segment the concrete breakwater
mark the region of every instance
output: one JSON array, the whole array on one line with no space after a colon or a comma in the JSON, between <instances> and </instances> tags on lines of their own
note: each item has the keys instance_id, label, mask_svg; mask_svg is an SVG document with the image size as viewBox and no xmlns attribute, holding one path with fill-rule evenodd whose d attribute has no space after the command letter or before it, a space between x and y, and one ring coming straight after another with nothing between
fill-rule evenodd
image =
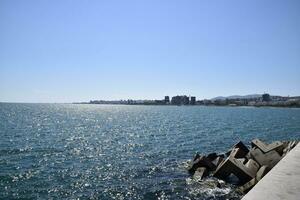
<instances>
[{"instance_id":1,"label":"concrete breakwater","mask_svg":"<svg viewBox=\"0 0 300 200\"><path fill-rule=\"evenodd\" d=\"M251 146L248 147L241 141L234 145L228 152L223 154L211 153L207 155L201 155L197 154L189 164L188 171L196 180L201 180L208 176L213 176L220 180L237 185L237 192L245 194L253 188L274 166L298 144L298 141L282 141L284 142L277 141L270 144L267 144L258 139L251 140ZM222 187L222 184L217 184L216 187Z\"/></svg>"}]
</instances>

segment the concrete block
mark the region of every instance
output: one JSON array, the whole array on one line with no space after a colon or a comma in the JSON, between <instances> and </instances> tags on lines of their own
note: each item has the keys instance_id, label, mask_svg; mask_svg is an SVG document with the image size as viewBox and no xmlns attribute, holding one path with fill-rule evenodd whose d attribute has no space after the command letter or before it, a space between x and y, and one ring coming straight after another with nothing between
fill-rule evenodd
<instances>
[{"instance_id":1,"label":"concrete block","mask_svg":"<svg viewBox=\"0 0 300 200\"><path fill-rule=\"evenodd\" d=\"M269 167L270 168L272 168L280 161L281 157L277 152L278 151L273 150L266 153L264 153L258 148L252 148L250 152L251 156L252 160L253 159L261 166L265 165Z\"/></svg>"},{"instance_id":2,"label":"concrete block","mask_svg":"<svg viewBox=\"0 0 300 200\"><path fill-rule=\"evenodd\" d=\"M288 147L289 141L283 141L283 148L286 149L284 148Z\"/></svg>"},{"instance_id":3,"label":"concrete block","mask_svg":"<svg viewBox=\"0 0 300 200\"><path fill-rule=\"evenodd\" d=\"M250 151L251 153L252 148L249 152L249 153L246 153L248 154L244 157L248 160L251 159L251 156Z\"/></svg>"},{"instance_id":4,"label":"concrete block","mask_svg":"<svg viewBox=\"0 0 300 200\"><path fill-rule=\"evenodd\" d=\"M259 171L260 166L257 162L252 159L249 159L247 163L245 165L249 170L252 175L257 174L258 169Z\"/></svg>"},{"instance_id":5,"label":"concrete block","mask_svg":"<svg viewBox=\"0 0 300 200\"><path fill-rule=\"evenodd\" d=\"M288 147L290 151L292 149L299 143L297 141L291 141L288 143Z\"/></svg>"},{"instance_id":6,"label":"concrete block","mask_svg":"<svg viewBox=\"0 0 300 200\"><path fill-rule=\"evenodd\" d=\"M201 168L197 168L193 176L194 179L197 180L201 180L206 176L208 175L208 171L207 168L203 167L199 167Z\"/></svg>"},{"instance_id":7,"label":"concrete block","mask_svg":"<svg viewBox=\"0 0 300 200\"><path fill-rule=\"evenodd\" d=\"M262 166L263 167L259 168L259 171L257 167L256 170L257 172L255 177L248 182L246 183L242 186L237 189L242 193L245 194L249 191L261 180L264 175L266 175L269 170L270 169L266 166ZM251 166L259 167L258 166L258 165L254 160L250 159L247 163L246 165Z\"/></svg>"},{"instance_id":8,"label":"concrete block","mask_svg":"<svg viewBox=\"0 0 300 200\"><path fill-rule=\"evenodd\" d=\"M249 181L256 176L256 171L252 169L252 165L254 164L251 164L251 168L248 167L238 160L233 157L229 156L228 158L219 165L214 174L215 177L222 179L226 179L231 173L235 175L239 179L240 183L244 183Z\"/></svg>"},{"instance_id":9,"label":"concrete block","mask_svg":"<svg viewBox=\"0 0 300 200\"><path fill-rule=\"evenodd\" d=\"M260 140L258 139L253 139L251 143L252 147L256 147L260 149L263 153L267 153L273 150L276 150L281 156L282 154L282 152L284 148L284 143L282 142L277 141L270 144L266 144Z\"/></svg>"},{"instance_id":10,"label":"concrete block","mask_svg":"<svg viewBox=\"0 0 300 200\"><path fill-rule=\"evenodd\" d=\"M190 173L194 173L195 172L197 168L202 167L206 167L208 170L212 171L216 169L216 167L208 158L204 156L201 156L197 158L190 164L190 166L188 170Z\"/></svg>"},{"instance_id":11,"label":"concrete block","mask_svg":"<svg viewBox=\"0 0 300 200\"><path fill-rule=\"evenodd\" d=\"M198 153L194 156L193 162L194 161L201 157Z\"/></svg>"},{"instance_id":12,"label":"concrete block","mask_svg":"<svg viewBox=\"0 0 300 200\"><path fill-rule=\"evenodd\" d=\"M238 192L239 191L245 194L246 193L250 190L269 172L271 168L269 166L265 165L263 165L257 172L255 178L252 179L248 182L242 186L238 188ZM274 180L283 181L285 180L282 180L276 176ZM282 189L282 188L281 184L280 187L277 189ZM270 197L268 198L264 198L267 199L273 199ZM274 149L273 152L276 152L278 154ZM256 199L254 198L249 198L252 199ZM272 184L274 183L270 183L268 184ZM261 150L259 149L258 149L259 151ZM261 152L262 154L264 153L262 152ZM270 194L269 194L269 195L273 196ZM278 191L273 191L276 192ZM255 149L257 149L256 147ZM251 151L250 152L251 154ZM279 191L280 193L280 190Z\"/></svg>"},{"instance_id":13,"label":"concrete block","mask_svg":"<svg viewBox=\"0 0 300 200\"><path fill-rule=\"evenodd\" d=\"M256 180L259 181L270 171L270 168L267 166L265 165L261 167L257 172L256 176Z\"/></svg>"},{"instance_id":14,"label":"concrete block","mask_svg":"<svg viewBox=\"0 0 300 200\"><path fill-rule=\"evenodd\" d=\"M211 153L206 156L210 161L212 161L218 157L217 153Z\"/></svg>"},{"instance_id":15,"label":"concrete block","mask_svg":"<svg viewBox=\"0 0 300 200\"><path fill-rule=\"evenodd\" d=\"M229 156L235 158L245 158L245 156L246 156L248 152L246 153L243 149L239 148L234 148L231 152Z\"/></svg>"},{"instance_id":16,"label":"concrete block","mask_svg":"<svg viewBox=\"0 0 300 200\"><path fill-rule=\"evenodd\" d=\"M223 157L222 157L218 157L211 162L214 164L217 168L218 166L224 159Z\"/></svg>"},{"instance_id":17,"label":"concrete block","mask_svg":"<svg viewBox=\"0 0 300 200\"><path fill-rule=\"evenodd\" d=\"M284 157L289 151L288 147L287 149L286 147L283 151L282 157Z\"/></svg>"},{"instance_id":18,"label":"concrete block","mask_svg":"<svg viewBox=\"0 0 300 200\"><path fill-rule=\"evenodd\" d=\"M249 151L249 149L244 145L242 141L239 141L238 143L234 145L234 148L239 148L240 149L247 154Z\"/></svg>"},{"instance_id":19,"label":"concrete block","mask_svg":"<svg viewBox=\"0 0 300 200\"><path fill-rule=\"evenodd\" d=\"M224 159L225 158L225 154L219 154L218 156Z\"/></svg>"},{"instance_id":20,"label":"concrete block","mask_svg":"<svg viewBox=\"0 0 300 200\"><path fill-rule=\"evenodd\" d=\"M256 178L254 178L252 179L248 182L244 184L245 185L239 187L238 189L241 193L245 194L249 191L256 185L258 181L257 182Z\"/></svg>"},{"instance_id":21,"label":"concrete block","mask_svg":"<svg viewBox=\"0 0 300 200\"><path fill-rule=\"evenodd\" d=\"M285 148L283 150L282 156L284 156L295 147L298 143L297 141L288 141L290 142L286 142Z\"/></svg>"},{"instance_id":22,"label":"concrete block","mask_svg":"<svg viewBox=\"0 0 300 200\"><path fill-rule=\"evenodd\" d=\"M235 158L244 158L247 154L249 151L249 149L240 141L232 147L226 154L228 156L230 156L233 152L234 149L239 149L238 152L234 152Z\"/></svg>"},{"instance_id":23,"label":"concrete block","mask_svg":"<svg viewBox=\"0 0 300 200\"><path fill-rule=\"evenodd\" d=\"M238 158L237 160L244 164L246 164L247 160L246 158Z\"/></svg>"},{"instance_id":24,"label":"concrete block","mask_svg":"<svg viewBox=\"0 0 300 200\"><path fill-rule=\"evenodd\" d=\"M294 141L290 142L292 143L292 148L293 148L300 142L298 141Z\"/></svg>"}]
</instances>

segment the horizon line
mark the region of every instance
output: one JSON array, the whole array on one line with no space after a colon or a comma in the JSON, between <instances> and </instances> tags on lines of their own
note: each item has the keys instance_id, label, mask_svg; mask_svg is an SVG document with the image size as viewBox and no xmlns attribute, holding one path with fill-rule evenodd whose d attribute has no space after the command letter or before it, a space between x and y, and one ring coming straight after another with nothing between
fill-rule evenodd
<instances>
[{"instance_id":1,"label":"horizon line","mask_svg":"<svg viewBox=\"0 0 300 200\"><path fill-rule=\"evenodd\" d=\"M30 103L43 104L65 104L84 103L88 103L91 101L126 101L130 100L139 101L146 101L163 100L161 99L138 99L128 98L126 99L114 99L110 100L100 99L92 99L85 101L81 101L63 102L54 102L56 101L51 102L47 101L43 102L43 101L38 102L34 101L0 101L0 103L22 103L27 104L25 103L32 104ZM245 95L237 95L221 96L223 95L212 97L214 98L202 98L197 100L210 100L211 100L215 98L226 98L234 96L244 96L259 95L263 95L261 94L247 94ZM270 94L270 96L274 96L289 97L300 97L300 95L274 95ZM187 96L193 97L193 95L184 95ZM174 95L177 96L185 96L183 95ZM172 96L166 95L162 97L168 96L170 97ZM194 96L195 97L197 98L198 97ZM267 93L262 93L265 94Z\"/></svg>"}]
</instances>

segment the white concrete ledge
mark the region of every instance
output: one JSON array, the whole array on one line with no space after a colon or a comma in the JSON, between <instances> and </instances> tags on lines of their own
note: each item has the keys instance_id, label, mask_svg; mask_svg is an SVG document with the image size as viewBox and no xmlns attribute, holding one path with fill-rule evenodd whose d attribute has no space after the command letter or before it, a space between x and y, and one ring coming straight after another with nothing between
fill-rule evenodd
<instances>
[{"instance_id":1,"label":"white concrete ledge","mask_svg":"<svg viewBox=\"0 0 300 200\"><path fill-rule=\"evenodd\" d=\"M275 200L300 200L300 143L298 143L297 146L292 149L273 169L260 181L255 185L253 189L248 192L241 200L269 200L267 199Z\"/></svg>"}]
</instances>

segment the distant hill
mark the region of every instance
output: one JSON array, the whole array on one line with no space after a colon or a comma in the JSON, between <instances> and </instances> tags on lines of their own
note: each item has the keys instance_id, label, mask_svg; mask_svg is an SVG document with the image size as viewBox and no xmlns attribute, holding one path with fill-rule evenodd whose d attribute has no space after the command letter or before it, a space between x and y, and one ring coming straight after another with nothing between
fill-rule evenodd
<instances>
[{"instance_id":1,"label":"distant hill","mask_svg":"<svg viewBox=\"0 0 300 200\"><path fill-rule=\"evenodd\" d=\"M210 99L213 100L218 100L233 99L246 99L257 98L262 96L262 94L251 94L249 95L235 95L224 97L225 96L220 96Z\"/></svg>"}]
</instances>

